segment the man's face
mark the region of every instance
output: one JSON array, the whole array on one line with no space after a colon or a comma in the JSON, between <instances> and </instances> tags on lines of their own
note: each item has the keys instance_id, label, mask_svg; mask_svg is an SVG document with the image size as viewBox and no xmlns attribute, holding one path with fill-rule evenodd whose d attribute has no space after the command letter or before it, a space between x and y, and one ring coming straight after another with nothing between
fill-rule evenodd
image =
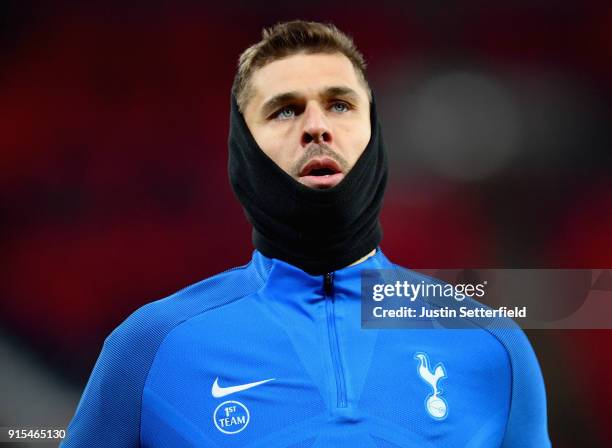
<instances>
[{"instance_id":1,"label":"man's face","mask_svg":"<svg viewBox=\"0 0 612 448\"><path fill-rule=\"evenodd\" d=\"M337 185L354 165L369 141L371 132L368 95L350 60L341 53L328 54L316 53L312 54L297 54L269 63L253 73L251 80L252 95L244 111L245 121L258 145L277 165L299 182L311 188L329 188Z\"/></svg>"}]
</instances>

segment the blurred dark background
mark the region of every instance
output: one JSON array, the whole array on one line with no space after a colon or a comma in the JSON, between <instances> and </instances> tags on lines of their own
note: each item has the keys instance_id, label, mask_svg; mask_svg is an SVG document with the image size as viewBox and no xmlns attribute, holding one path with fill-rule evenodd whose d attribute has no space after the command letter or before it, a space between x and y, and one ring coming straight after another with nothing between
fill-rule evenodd
<instances>
[{"instance_id":1,"label":"blurred dark background","mask_svg":"<svg viewBox=\"0 0 612 448\"><path fill-rule=\"evenodd\" d=\"M532 1L506 2L382 1L372 2L328 3L316 1L295 4L236 1L213 5L202 2L90 3L83 5L58 2L0 2L0 426L22 425L64 426L70 418L106 335L136 308L251 258L250 228L230 190L226 175L229 93L238 54L260 38L261 27L296 18L332 22L352 36L368 61L370 80L376 94L391 162L391 180L382 216L385 236L381 247L392 260L410 268L503 267L612 268L612 165L610 128L612 85L612 8L608 3ZM601 330L527 331L538 355L547 385L550 432L554 447L612 447L609 404L612 400L612 331Z\"/></svg>"}]
</instances>

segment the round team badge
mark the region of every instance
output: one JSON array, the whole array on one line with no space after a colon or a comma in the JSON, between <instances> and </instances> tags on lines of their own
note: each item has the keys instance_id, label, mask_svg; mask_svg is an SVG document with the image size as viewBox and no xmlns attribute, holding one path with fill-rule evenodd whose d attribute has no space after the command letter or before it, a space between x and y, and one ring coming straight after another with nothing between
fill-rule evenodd
<instances>
[{"instance_id":1,"label":"round team badge","mask_svg":"<svg viewBox=\"0 0 612 448\"><path fill-rule=\"evenodd\" d=\"M448 411L448 407L444 399L436 395L430 395L426 401L426 408L431 417L438 419L444 419L446 416Z\"/></svg>"},{"instance_id":2,"label":"round team badge","mask_svg":"<svg viewBox=\"0 0 612 448\"><path fill-rule=\"evenodd\" d=\"M217 406L214 412L213 418L216 428L221 432L225 434L236 434L244 430L250 421L250 414L248 408L243 404L237 401L226 401Z\"/></svg>"}]
</instances>

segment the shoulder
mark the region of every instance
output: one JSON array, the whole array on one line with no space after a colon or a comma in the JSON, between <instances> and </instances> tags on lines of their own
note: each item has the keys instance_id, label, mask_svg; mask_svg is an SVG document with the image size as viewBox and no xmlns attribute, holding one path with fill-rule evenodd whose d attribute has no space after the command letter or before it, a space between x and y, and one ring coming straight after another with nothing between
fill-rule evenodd
<instances>
[{"instance_id":1,"label":"shoulder","mask_svg":"<svg viewBox=\"0 0 612 448\"><path fill-rule=\"evenodd\" d=\"M193 317L235 301L257 290L263 282L255 270L246 265L214 276L179 291L164 299L149 303L135 311L107 337L68 429L68 437L62 445L68 447L137 446L139 440L140 408L143 387L156 354L165 337L178 325Z\"/></svg>"},{"instance_id":2,"label":"shoulder","mask_svg":"<svg viewBox=\"0 0 612 448\"><path fill-rule=\"evenodd\" d=\"M135 311L122 322L108 337L105 342L105 347L111 348L124 352L132 349L140 351L140 357L151 349L156 350L163 339L172 329L185 321L208 311L221 307L248 295L259 289L263 284L263 279L259 277L255 269L251 269L249 264L225 271L182 289L168 297L148 303Z\"/></svg>"},{"instance_id":3,"label":"shoulder","mask_svg":"<svg viewBox=\"0 0 612 448\"><path fill-rule=\"evenodd\" d=\"M524 356L525 361L534 361L533 350L527 337L518 324L508 317L483 318L475 317L462 317L457 320L459 328L480 330L482 335L493 339L503 348L512 362ZM468 295L464 295L459 300L452 300L457 294L457 290L452 288L451 284L443 280L394 264L393 269L398 276L415 284L422 283L432 285L441 285L442 289L432 289L434 295L426 296L425 301L432 307L447 307L455 309L462 307L469 309L479 308L484 309L491 309L486 305ZM443 296L440 291L444 291Z\"/></svg>"}]
</instances>

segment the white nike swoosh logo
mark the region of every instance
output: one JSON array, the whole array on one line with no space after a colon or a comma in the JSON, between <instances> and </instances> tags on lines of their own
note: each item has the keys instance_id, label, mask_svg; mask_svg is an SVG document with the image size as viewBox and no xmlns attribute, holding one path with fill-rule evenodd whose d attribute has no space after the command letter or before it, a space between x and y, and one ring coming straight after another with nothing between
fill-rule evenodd
<instances>
[{"instance_id":1,"label":"white nike swoosh logo","mask_svg":"<svg viewBox=\"0 0 612 448\"><path fill-rule=\"evenodd\" d=\"M213 383L211 393L214 398L220 398L228 395L246 390L255 387L273 380L275 380L275 378L268 379L261 381L240 385L228 387L222 387L218 385L218 376Z\"/></svg>"}]
</instances>

